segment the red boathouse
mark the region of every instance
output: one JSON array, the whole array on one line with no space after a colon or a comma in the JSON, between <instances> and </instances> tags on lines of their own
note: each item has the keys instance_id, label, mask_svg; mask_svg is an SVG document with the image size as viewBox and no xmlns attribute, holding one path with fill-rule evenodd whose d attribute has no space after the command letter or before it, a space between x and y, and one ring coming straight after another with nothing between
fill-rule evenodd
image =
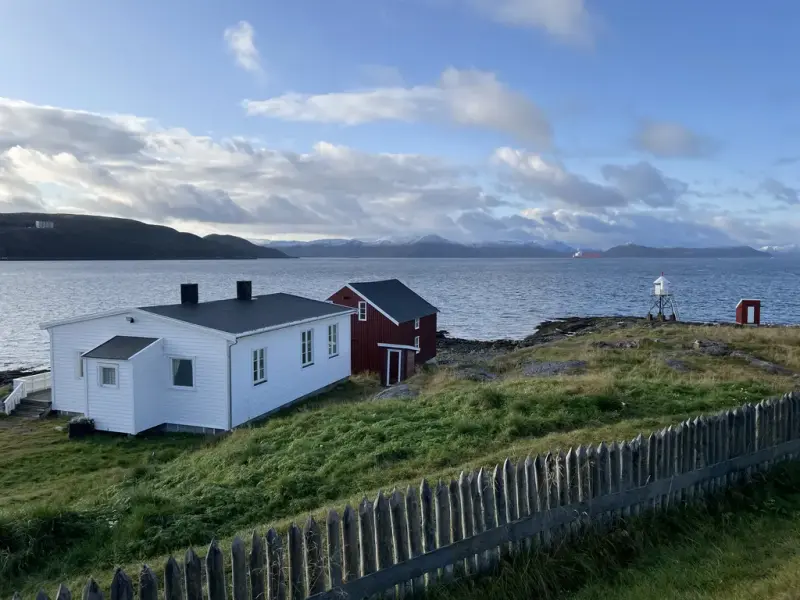
<instances>
[{"instance_id":1,"label":"red boathouse","mask_svg":"<svg viewBox=\"0 0 800 600\"><path fill-rule=\"evenodd\" d=\"M416 367L434 358L436 354L437 309L397 279L350 283L331 296L329 300L336 304L354 308L357 312L351 316L351 349L352 373L369 371L380 373L382 385L393 385L402 381L414 373Z\"/></svg>"}]
</instances>

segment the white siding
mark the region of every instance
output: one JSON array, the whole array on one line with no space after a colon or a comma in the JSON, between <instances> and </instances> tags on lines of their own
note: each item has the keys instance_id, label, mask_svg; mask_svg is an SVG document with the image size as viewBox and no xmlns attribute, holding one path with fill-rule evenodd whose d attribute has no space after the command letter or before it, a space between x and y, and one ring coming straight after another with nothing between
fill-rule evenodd
<instances>
[{"instance_id":1,"label":"white siding","mask_svg":"<svg viewBox=\"0 0 800 600\"><path fill-rule=\"evenodd\" d=\"M119 432L132 434L136 433L134 422L133 391L134 383L132 375L131 363L124 361L112 361L97 359L87 359L85 372L89 411L88 416L94 419L96 430ZM105 367L117 367L117 387L101 386L100 381L100 368Z\"/></svg>"},{"instance_id":2,"label":"white siding","mask_svg":"<svg viewBox=\"0 0 800 600\"><path fill-rule=\"evenodd\" d=\"M146 348L132 358L134 386L133 392L134 396L135 434L141 432L164 423L161 408L164 388L169 376L169 367L164 348L163 339Z\"/></svg>"},{"instance_id":3,"label":"white siding","mask_svg":"<svg viewBox=\"0 0 800 600\"><path fill-rule=\"evenodd\" d=\"M241 338L231 349L232 389L232 425L236 426L264 414L349 376L351 372L350 340L350 315L348 314ZM259 348L267 348L266 372L267 381L258 385L253 385L252 351ZM303 368L301 360L301 332L314 329L314 363ZM338 323L339 351L337 357L328 357L328 325Z\"/></svg>"},{"instance_id":4,"label":"white siding","mask_svg":"<svg viewBox=\"0 0 800 600\"><path fill-rule=\"evenodd\" d=\"M85 381L78 377L78 356L80 352L87 352L116 335L140 336L164 339L164 377L160 383L154 380L150 389L152 393L158 393L156 405L160 412L160 423L165 423L222 429L228 429L228 403L227 340L216 334L137 312L133 312L52 327L51 335L54 410L85 413ZM170 356L191 357L195 358L195 387L192 391L171 388L168 365ZM134 316L134 323L127 322L126 316Z\"/></svg>"}]
</instances>

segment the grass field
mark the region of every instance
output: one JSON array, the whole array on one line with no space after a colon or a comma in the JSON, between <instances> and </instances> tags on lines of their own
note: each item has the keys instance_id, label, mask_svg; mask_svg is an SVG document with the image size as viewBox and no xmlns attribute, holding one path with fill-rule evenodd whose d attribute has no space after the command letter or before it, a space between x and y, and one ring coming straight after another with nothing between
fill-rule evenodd
<instances>
[{"instance_id":1,"label":"grass field","mask_svg":"<svg viewBox=\"0 0 800 600\"><path fill-rule=\"evenodd\" d=\"M534 598L545 600L638 600L644 598L663 600L788 600L800 597L800 465L782 465L766 478L759 478L745 489L735 491L702 507L633 522L624 529L605 535L594 535L574 546L565 546L552 555L530 553L502 566L499 572L477 581L464 580L433 595L433 600L520 600Z\"/></svg>"},{"instance_id":2,"label":"grass field","mask_svg":"<svg viewBox=\"0 0 800 600\"><path fill-rule=\"evenodd\" d=\"M698 414L790 391L797 383L793 377L770 374L739 359L686 352L695 338L715 339L800 372L800 329L749 329L666 326L600 331L500 356L486 366L503 376L487 384L460 380L447 368L430 369L414 377L421 396L411 400L369 401L378 384L359 377L323 398L274 417L264 424L212 440L191 436L159 436L136 438L98 435L83 441L68 441L57 419L0 429L0 594L19 589L30 593L44 583L53 589L58 581L83 582L90 573L107 582L115 565L126 565L133 572L142 561L158 565L167 553L205 544L213 537L224 540L266 524L282 525L328 506L338 507L384 489L457 474L462 469L493 465L507 456L518 457L555 447L625 438ZM585 372L549 378L523 377L520 368L533 360L586 360ZM637 339L641 346L630 349L595 348L592 342ZM678 357L692 370L677 373L664 359Z\"/></svg>"}]
</instances>

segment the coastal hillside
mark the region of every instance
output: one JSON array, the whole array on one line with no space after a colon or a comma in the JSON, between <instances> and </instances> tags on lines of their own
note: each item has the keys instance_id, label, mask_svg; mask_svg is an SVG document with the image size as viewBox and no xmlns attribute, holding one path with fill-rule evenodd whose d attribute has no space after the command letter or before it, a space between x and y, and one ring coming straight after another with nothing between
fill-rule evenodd
<instances>
[{"instance_id":1,"label":"coastal hillside","mask_svg":"<svg viewBox=\"0 0 800 600\"><path fill-rule=\"evenodd\" d=\"M219 540L227 557L235 534L246 538L273 525L281 532L291 522L304 523L309 513L320 516L324 508L357 506L363 497L375 498L377 491L418 486L423 476L432 482L458 477L459 473L560 448L627 439L701 415L788 392L799 384L794 374L800 372L800 328L703 326L619 318L575 319L546 324L537 333L521 341L439 340L439 365L427 367L408 381L410 392L401 398L375 398L379 383L370 377L354 377L328 394L276 414L263 422L211 440L198 436L158 434L130 437L99 434L83 440L67 440L63 418L28 422L14 416L0 420L0 483L5 501L0 509L0 593L9 599L16 590L31 598L41 588L54 591L62 581L75 591L92 575L107 590L115 565L136 574L144 561L162 575L167 553L182 556L189 545L202 552L212 538ZM796 526L786 544L800 545ZM524 597L546 597L538 588Z\"/></svg>"},{"instance_id":2,"label":"coastal hillside","mask_svg":"<svg viewBox=\"0 0 800 600\"><path fill-rule=\"evenodd\" d=\"M287 258L286 254L277 249L260 246L238 237L209 235L205 238L163 226L146 224L135 220L81 215L57 214L14 213L0 215L0 259L15 260L145 260L168 259L232 259ZM36 228L36 221L52 223L52 227Z\"/></svg>"}]
</instances>

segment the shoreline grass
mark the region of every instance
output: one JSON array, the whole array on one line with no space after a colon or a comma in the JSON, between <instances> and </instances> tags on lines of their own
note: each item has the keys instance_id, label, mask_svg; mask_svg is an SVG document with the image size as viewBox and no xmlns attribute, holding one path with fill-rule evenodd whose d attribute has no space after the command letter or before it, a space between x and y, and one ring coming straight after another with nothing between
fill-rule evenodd
<instances>
[{"instance_id":1,"label":"shoreline grass","mask_svg":"<svg viewBox=\"0 0 800 600\"><path fill-rule=\"evenodd\" d=\"M100 435L80 441L68 441L57 420L31 422L0 431L0 486L5 500L0 509L0 593L34 592L42 585L83 582L90 573L103 580L117 564L135 571L143 561L158 566L169 552L182 552L190 545L204 547L213 537L228 543L232 537L268 525L281 526L327 507L337 508L393 486L418 485L421 478L452 477L461 471L558 447L628 438L692 417L789 391L796 383L795 378L767 373L739 359L685 353L695 338L717 339L800 372L800 331L668 326L594 332L495 358L486 365L504 377L486 384L460 380L447 368L424 371L411 382L422 393L414 400L369 401L378 384L360 377L324 397L278 414L264 423L212 440L186 435L161 435L133 438ZM531 360L586 360L584 373L548 378L524 378L519 368ZM638 338L640 348L619 350L595 348L592 341ZM664 359L679 355L693 370L683 373L670 370Z\"/></svg>"}]
</instances>

